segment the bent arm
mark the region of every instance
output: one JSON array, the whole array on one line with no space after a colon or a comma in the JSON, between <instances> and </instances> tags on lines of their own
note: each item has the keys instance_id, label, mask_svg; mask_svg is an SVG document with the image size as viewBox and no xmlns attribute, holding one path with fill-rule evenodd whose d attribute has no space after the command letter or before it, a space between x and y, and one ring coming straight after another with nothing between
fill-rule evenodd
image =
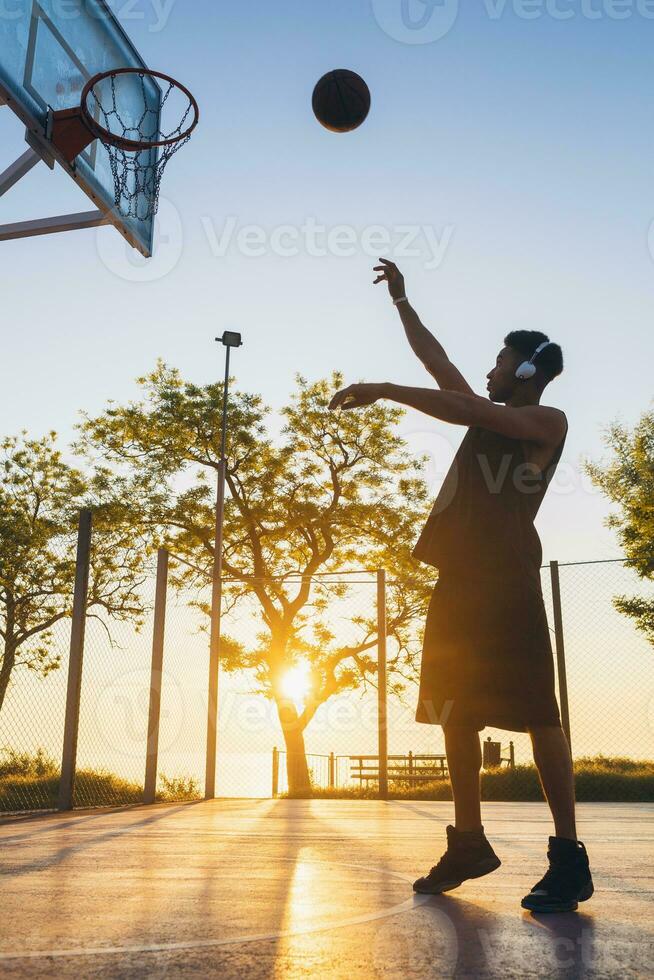
<instances>
[{"instance_id":1,"label":"bent arm","mask_svg":"<svg viewBox=\"0 0 654 980\"><path fill-rule=\"evenodd\" d=\"M456 366L450 361L444 348L425 326L409 301L400 303L397 307L410 345L427 370L436 381L441 389L470 394L474 394L473 390Z\"/></svg>"},{"instance_id":2,"label":"bent arm","mask_svg":"<svg viewBox=\"0 0 654 980\"><path fill-rule=\"evenodd\" d=\"M567 425L564 413L556 409L537 405L514 407L495 404L480 396L454 391L438 391L401 386L393 384L381 385L381 397L416 409L430 416L449 423L470 427L477 426L491 430L510 438L533 442L545 446L559 444L565 433Z\"/></svg>"}]
</instances>

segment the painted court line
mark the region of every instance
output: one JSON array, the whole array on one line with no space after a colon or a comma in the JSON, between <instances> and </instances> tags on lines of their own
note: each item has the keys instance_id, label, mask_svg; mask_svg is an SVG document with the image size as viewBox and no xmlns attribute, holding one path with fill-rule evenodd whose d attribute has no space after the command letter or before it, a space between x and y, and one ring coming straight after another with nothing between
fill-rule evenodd
<instances>
[{"instance_id":1,"label":"painted court line","mask_svg":"<svg viewBox=\"0 0 654 980\"><path fill-rule=\"evenodd\" d=\"M328 924L308 925L294 929L251 935L244 935L225 939L193 940L169 943L143 944L124 946L54 949L29 952L19 952L15 951L0 953L0 961L23 959L31 959L58 958L164 952L173 952L188 949L203 949L277 940L279 939L330 931L355 925L360 925L381 919L398 915L416 908L428 901L431 896L412 895L409 899L381 911L350 917ZM413 883L408 876L385 869L335 862L302 861L302 865L315 865L319 867L340 867L394 878L406 883ZM282 860L297 864L294 858L279 858Z\"/></svg>"}]
</instances>

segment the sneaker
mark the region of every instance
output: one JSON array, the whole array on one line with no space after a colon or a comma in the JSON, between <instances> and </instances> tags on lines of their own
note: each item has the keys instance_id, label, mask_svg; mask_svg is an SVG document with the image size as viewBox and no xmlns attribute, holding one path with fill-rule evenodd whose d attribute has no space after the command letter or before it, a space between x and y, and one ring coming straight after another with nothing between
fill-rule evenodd
<instances>
[{"instance_id":1,"label":"sneaker","mask_svg":"<svg viewBox=\"0 0 654 980\"><path fill-rule=\"evenodd\" d=\"M549 868L545 875L522 901L522 907L535 912L564 912L577 910L579 901L586 901L591 898L594 889L587 852L583 843L563 838L550 837L548 854Z\"/></svg>"},{"instance_id":2,"label":"sneaker","mask_svg":"<svg viewBox=\"0 0 654 980\"><path fill-rule=\"evenodd\" d=\"M448 847L445 854L426 876L418 879L413 886L414 891L423 894L439 894L456 888L466 880L478 878L490 873L500 867L501 863L484 834L483 828L478 832L458 832L454 826L447 826Z\"/></svg>"}]
</instances>

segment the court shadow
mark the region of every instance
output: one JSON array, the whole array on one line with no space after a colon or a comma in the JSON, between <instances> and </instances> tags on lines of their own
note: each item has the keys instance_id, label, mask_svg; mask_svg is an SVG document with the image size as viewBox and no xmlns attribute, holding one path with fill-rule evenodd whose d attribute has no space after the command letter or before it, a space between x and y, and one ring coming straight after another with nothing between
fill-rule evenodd
<instances>
[{"instance_id":1,"label":"court shadow","mask_svg":"<svg viewBox=\"0 0 654 980\"><path fill-rule=\"evenodd\" d=\"M434 928L442 931L444 918L448 923L455 939L456 961L452 975L464 977L514 976L521 961L520 951L506 939L511 931L511 917L496 912L487 906L474 903L452 895L430 896L426 901L416 896L416 905L420 905L422 917L433 917Z\"/></svg>"},{"instance_id":2,"label":"court shadow","mask_svg":"<svg viewBox=\"0 0 654 980\"><path fill-rule=\"evenodd\" d=\"M97 834L89 833L84 840L62 847L50 855L13 868L7 873L14 877L19 877L60 865L72 856L93 848L117 837L121 837L175 815L182 810L198 804L185 803L168 807L162 811L153 812L149 809L146 817ZM93 815L86 818L82 817L80 821L72 819L47 828L49 832L79 827L83 821L85 827ZM39 827L35 825L32 834L11 838L8 843L24 842L41 838ZM117 814L123 815L126 811L116 810L96 815L96 819Z\"/></svg>"},{"instance_id":3,"label":"court shadow","mask_svg":"<svg viewBox=\"0 0 654 980\"><path fill-rule=\"evenodd\" d=\"M435 813L431 810L424 809L417 805L405 801L393 800L385 801L388 806L399 808L413 812L420 816L437 823L444 827L449 823L454 821L453 809L448 818L446 818L441 814ZM436 801L448 803L453 806L452 801L444 800L446 801Z\"/></svg>"},{"instance_id":4,"label":"court shadow","mask_svg":"<svg viewBox=\"0 0 654 980\"><path fill-rule=\"evenodd\" d=\"M433 915L433 927L442 933L444 920L454 932L456 939L456 965L453 975L467 977L483 977L532 975L547 976L586 976L596 960L594 945L594 922L590 915L577 913L537 915L525 912L521 916L512 912L499 913L487 905L473 903L453 895L432 896L420 906L422 917ZM537 931L532 935L524 929L524 924Z\"/></svg>"},{"instance_id":5,"label":"court shadow","mask_svg":"<svg viewBox=\"0 0 654 980\"><path fill-rule=\"evenodd\" d=\"M544 937L553 961L559 969L569 969L574 976L582 976L592 969L596 956L595 943L595 920L591 914L583 912L553 913L535 913L524 910L522 916L523 922L537 932L540 937Z\"/></svg>"},{"instance_id":6,"label":"court shadow","mask_svg":"<svg viewBox=\"0 0 654 980\"><path fill-rule=\"evenodd\" d=\"M10 843L33 840L36 836L41 840L45 834L58 833L64 829L76 828L118 814L147 812L148 813L161 813L165 810L178 810L180 806L189 807L200 805L203 800L180 803L169 803L148 805L142 804L127 807L121 806L88 810L56 811L45 813L36 813L11 815L6 818L0 817L0 836L4 827L22 824L25 828L25 832L18 835L11 835Z\"/></svg>"}]
</instances>

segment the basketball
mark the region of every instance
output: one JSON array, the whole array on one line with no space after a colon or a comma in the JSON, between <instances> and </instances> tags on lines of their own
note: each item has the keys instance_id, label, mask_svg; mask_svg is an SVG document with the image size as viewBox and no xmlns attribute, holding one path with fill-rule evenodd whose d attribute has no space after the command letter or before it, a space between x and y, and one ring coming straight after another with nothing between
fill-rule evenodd
<instances>
[{"instance_id":1,"label":"basketball","mask_svg":"<svg viewBox=\"0 0 654 980\"><path fill-rule=\"evenodd\" d=\"M315 87L312 103L315 116L324 127L332 132L343 133L350 132L361 126L368 116L371 105L371 96L370 91L364 79L354 72L346 69L332 70L322 77Z\"/></svg>"}]
</instances>

